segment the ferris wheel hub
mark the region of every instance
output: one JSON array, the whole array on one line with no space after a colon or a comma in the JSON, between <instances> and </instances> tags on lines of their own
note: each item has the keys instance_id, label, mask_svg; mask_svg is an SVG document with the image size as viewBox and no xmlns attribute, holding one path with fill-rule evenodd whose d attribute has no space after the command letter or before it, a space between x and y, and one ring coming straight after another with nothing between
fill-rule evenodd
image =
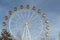
<instances>
[{"instance_id":1,"label":"ferris wheel hub","mask_svg":"<svg viewBox=\"0 0 60 40\"><path fill-rule=\"evenodd\" d=\"M28 27L28 22L26 22L25 25L25 27Z\"/></svg>"}]
</instances>

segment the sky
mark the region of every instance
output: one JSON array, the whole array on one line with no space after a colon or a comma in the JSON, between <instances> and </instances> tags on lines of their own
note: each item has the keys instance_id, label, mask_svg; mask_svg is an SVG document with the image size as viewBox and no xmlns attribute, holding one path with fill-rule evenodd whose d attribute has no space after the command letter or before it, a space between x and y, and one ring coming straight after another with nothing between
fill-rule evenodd
<instances>
[{"instance_id":1,"label":"sky","mask_svg":"<svg viewBox=\"0 0 60 40\"><path fill-rule=\"evenodd\" d=\"M60 32L60 0L0 0L0 33L3 28L2 23L4 20L5 22L4 17L6 15L8 15L8 11L11 10L13 11L14 6L15 6L19 7L22 3L25 7L25 5L30 4L31 6L36 5L37 9L41 8L43 13L45 12L47 15L47 16L50 20L51 30L50 29L51 36L58 37L58 33Z\"/></svg>"}]
</instances>

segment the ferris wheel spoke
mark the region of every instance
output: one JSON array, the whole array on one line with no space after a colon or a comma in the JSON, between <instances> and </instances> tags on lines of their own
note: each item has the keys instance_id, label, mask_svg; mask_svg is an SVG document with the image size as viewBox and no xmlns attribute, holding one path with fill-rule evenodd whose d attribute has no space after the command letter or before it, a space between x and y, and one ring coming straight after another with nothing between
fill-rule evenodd
<instances>
[{"instance_id":1,"label":"ferris wheel spoke","mask_svg":"<svg viewBox=\"0 0 60 40\"><path fill-rule=\"evenodd\" d=\"M35 13L32 13L29 20L30 22L32 18L33 17L35 16Z\"/></svg>"},{"instance_id":2,"label":"ferris wheel spoke","mask_svg":"<svg viewBox=\"0 0 60 40\"><path fill-rule=\"evenodd\" d=\"M24 24L22 23L20 24L16 25L18 26L22 26Z\"/></svg>"},{"instance_id":3,"label":"ferris wheel spoke","mask_svg":"<svg viewBox=\"0 0 60 40\"><path fill-rule=\"evenodd\" d=\"M40 31L40 35L41 35L43 31L43 26L44 28L42 21L41 23L41 27L42 27Z\"/></svg>"},{"instance_id":4,"label":"ferris wheel spoke","mask_svg":"<svg viewBox=\"0 0 60 40\"><path fill-rule=\"evenodd\" d=\"M25 17L25 22L27 19L27 11L24 11Z\"/></svg>"},{"instance_id":5,"label":"ferris wheel spoke","mask_svg":"<svg viewBox=\"0 0 60 40\"><path fill-rule=\"evenodd\" d=\"M21 21L23 19L21 15L16 14Z\"/></svg>"},{"instance_id":6,"label":"ferris wheel spoke","mask_svg":"<svg viewBox=\"0 0 60 40\"><path fill-rule=\"evenodd\" d=\"M37 21L38 20L33 20L30 22L34 22L35 25L35 23L39 25L40 24L41 26L40 22L41 24L41 20Z\"/></svg>"},{"instance_id":7,"label":"ferris wheel spoke","mask_svg":"<svg viewBox=\"0 0 60 40\"><path fill-rule=\"evenodd\" d=\"M27 15L27 21L28 19L29 14L28 9L26 13L27 13L26 17Z\"/></svg>"},{"instance_id":8,"label":"ferris wheel spoke","mask_svg":"<svg viewBox=\"0 0 60 40\"><path fill-rule=\"evenodd\" d=\"M35 14L34 18L33 16L30 22L32 21L36 21L38 19L38 15L36 16Z\"/></svg>"},{"instance_id":9,"label":"ferris wheel spoke","mask_svg":"<svg viewBox=\"0 0 60 40\"><path fill-rule=\"evenodd\" d=\"M30 25L39 26L41 25L40 21L33 21L33 23L32 21Z\"/></svg>"},{"instance_id":10,"label":"ferris wheel spoke","mask_svg":"<svg viewBox=\"0 0 60 40\"><path fill-rule=\"evenodd\" d=\"M22 15L26 13L23 11L23 13L21 13L22 18L25 22L26 18L25 20L25 15Z\"/></svg>"},{"instance_id":11,"label":"ferris wheel spoke","mask_svg":"<svg viewBox=\"0 0 60 40\"><path fill-rule=\"evenodd\" d=\"M28 16L27 16L29 20L31 13L30 12L32 11L28 10Z\"/></svg>"},{"instance_id":12,"label":"ferris wheel spoke","mask_svg":"<svg viewBox=\"0 0 60 40\"><path fill-rule=\"evenodd\" d=\"M28 16L28 21L30 21L33 15L32 14L31 10L30 9Z\"/></svg>"},{"instance_id":13,"label":"ferris wheel spoke","mask_svg":"<svg viewBox=\"0 0 60 40\"><path fill-rule=\"evenodd\" d=\"M17 28L17 23L18 19L16 19L15 25Z\"/></svg>"},{"instance_id":14,"label":"ferris wheel spoke","mask_svg":"<svg viewBox=\"0 0 60 40\"><path fill-rule=\"evenodd\" d=\"M16 15L17 15L20 20L21 15L20 17L17 13Z\"/></svg>"},{"instance_id":15,"label":"ferris wheel spoke","mask_svg":"<svg viewBox=\"0 0 60 40\"><path fill-rule=\"evenodd\" d=\"M25 19L23 13L24 15L24 10L21 11L23 12L21 12L18 14L17 14L19 18L22 18L19 20L24 20Z\"/></svg>"}]
</instances>

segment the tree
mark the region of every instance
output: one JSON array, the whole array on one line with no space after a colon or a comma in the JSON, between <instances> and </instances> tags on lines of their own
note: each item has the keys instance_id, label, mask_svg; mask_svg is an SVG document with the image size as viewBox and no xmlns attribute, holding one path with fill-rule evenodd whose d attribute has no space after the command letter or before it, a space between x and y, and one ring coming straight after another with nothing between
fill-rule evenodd
<instances>
[{"instance_id":1,"label":"tree","mask_svg":"<svg viewBox=\"0 0 60 40\"><path fill-rule=\"evenodd\" d=\"M0 35L0 40L2 40L1 36Z\"/></svg>"},{"instance_id":2,"label":"tree","mask_svg":"<svg viewBox=\"0 0 60 40\"><path fill-rule=\"evenodd\" d=\"M9 32L8 33L6 29L3 29L1 33L1 37L2 36L0 40L12 40L12 38Z\"/></svg>"}]
</instances>

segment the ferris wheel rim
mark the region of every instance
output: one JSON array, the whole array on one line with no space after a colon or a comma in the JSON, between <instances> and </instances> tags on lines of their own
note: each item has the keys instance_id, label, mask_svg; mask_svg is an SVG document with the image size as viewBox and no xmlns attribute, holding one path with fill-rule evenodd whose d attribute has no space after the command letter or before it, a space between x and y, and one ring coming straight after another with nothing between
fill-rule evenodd
<instances>
[{"instance_id":1,"label":"ferris wheel rim","mask_svg":"<svg viewBox=\"0 0 60 40\"><path fill-rule=\"evenodd\" d=\"M12 18L11 16L9 23L9 28L10 32L14 35L11 31L10 26L10 22ZM18 12L18 11L17 10L17 12ZM14 13L14 15L15 15L15 14ZM12 16L13 16L13 15L12 14ZM42 21L42 20L41 19L41 21Z\"/></svg>"}]
</instances>

